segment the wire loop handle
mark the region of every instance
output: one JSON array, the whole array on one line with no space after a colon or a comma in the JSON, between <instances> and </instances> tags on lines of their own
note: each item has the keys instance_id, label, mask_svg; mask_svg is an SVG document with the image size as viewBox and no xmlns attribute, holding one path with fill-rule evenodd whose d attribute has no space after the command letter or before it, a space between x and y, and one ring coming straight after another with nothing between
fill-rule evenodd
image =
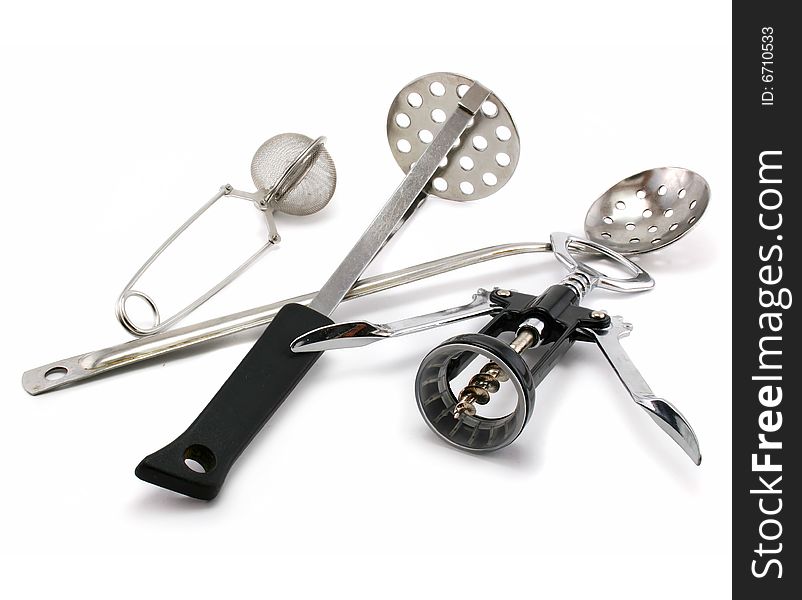
<instances>
[{"instance_id":1,"label":"wire loop handle","mask_svg":"<svg viewBox=\"0 0 802 600\"><path fill-rule=\"evenodd\" d=\"M195 300L165 320L161 319L159 310L154 300L146 293L133 288L145 272L172 243L205 212L221 198L235 191L230 185L223 185L219 191L175 231L144 263L124 288L117 300L115 311L118 321L131 333L138 336L145 336L164 331L185 317L229 284L271 247L281 240L276 230L271 213L267 212L270 237L264 245L227 276ZM128 312L126 303L132 297L138 297L145 301L153 313L153 323L149 328L135 324Z\"/></svg>"},{"instance_id":2,"label":"wire loop handle","mask_svg":"<svg viewBox=\"0 0 802 600\"><path fill-rule=\"evenodd\" d=\"M250 192L235 189L229 184L223 185L218 192L188 219L150 256L129 281L117 299L115 311L118 320L126 330L137 336L147 336L162 332L181 320L228 285L269 249L281 241L277 230L273 214L275 210L281 210L280 202L310 171L326 141L322 135L310 143L303 150L286 168L276 182L268 188ZM235 197L251 201L263 214L266 220L268 229L268 241L228 275L196 299L165 320L161 319L160 311L152 297L144 292L134 289L134 286L154 262L179 236L213 205L224 196ZM152 326L142 326L135 323L128 312L127 303L131 297L140 298L147 304L153 315Z\"/></svg>"}]
</instances>

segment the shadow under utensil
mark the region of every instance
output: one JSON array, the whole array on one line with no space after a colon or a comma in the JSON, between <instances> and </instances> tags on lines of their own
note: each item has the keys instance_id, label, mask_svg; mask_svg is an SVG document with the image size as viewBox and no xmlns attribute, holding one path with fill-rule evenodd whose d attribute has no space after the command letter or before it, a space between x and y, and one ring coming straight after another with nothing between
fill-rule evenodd
<instances>
[{"instance_id":1,"label":"shadow under utensil","mask_svg":"<svg viewBox=\"0 0 802 600\"><path fill-rule=\"evenodd\" d=\"M304 392L304 388L311 385L310 378L303 378L293 393L271 417L234 464L227 475L225 488L235 488L239 470L249 466L249 457L256 455L270 456L268 448L272 442L270 431L276 427L282 427L285 420L290 420L298 430L299 434L303 432L303 424L298 417L296 406L301 402L314 402L315 398ZM225 502L226 490L221 491L220 495L209 501L195 499L166 489L150 487L138 500L134 508L135 511L151 513L155 511L163 512L167 514L207 509L220 501ZM322 378L326 378L332 368L326 366L323 356L310 372ZM264 476L270 477L269 458L267 464L268 471L264 471ZM281 452L286 452L288 448L284 447ZM309 443L303 440L299 443Z\"/></svg>"},{"instance_id":2,"label":"shadow under utensil","mask_svg":"<svg viewBox=\"0 0 802 600\"><path fill-rule=\"evenodd\" d=\"M456 453L464 457L466 461L479 461L485 463L490 463L517 471L536 471L541 465L539 454L517 440L508 446L496 451L483 453L473 452L450 445L441 439L420 419L420 424L415 435L409 436L414 440L431 447L432 451Z\"/></svg>"},{"instance_id":3,"label":"shadow under utensil","mask_svg":"<svg viewBox=\"0 0 802 600\"><path fill-rule=\"evenodd\" d=\"M638 445L631 451L644 453L651 458L652 463L655 467L665 471L688 491L699 492L699 475L698 470L701 466L695 465L680 447L654 423L644 410L629 400L629 406L625 406L629 399L624 390L621 391L625 396L617 410L622 416L620 427L629 427L638 439ZM704 455L704 446L700 444Z\"/></svg>"},{"instance_id":4,"label":"shadow under utensil","mask_svg":"<svg viewBox=\"0 0 802 600\"><path fill-rule=\"evenodd\" d=\"M716 263L717 257L717 248L707 231L703 230L690 232L672 244L653 252L628 256L631 260L653 275L658 274L663 271L686 272L691 272L703 270Z\"/></svg>"},{"instance_id":5,"label":"shadow under utensil","mask_svg":"<svg viewBox=\"0 0 802 600\"><path fill-rule=\"evenodd\" d=\"M458 448L448 444L439 438L426 426L426 437L431 443L450 451L457 452L472 459L495 464L514 469L530 472L536 472L543 466L544 446L548 437L545 433L551 426L559 409L559 398L554 398L555 402L550 401L538 403L536 393L535 407L529 421L525 426L519 437L507 446L496 451L480 453ZM531 365L546 351L543 347L524 352L527 363ZM565 359L555 368L559 369Z\"/></svg>"},{"instance_id":6,"label":"shadow under utensil","mask_svg":"<svg viewBox=\"0 0 802 600\"><path fill-rule=\"evenodd\" d=\"M147 514L152 515L156 513L171 515L185 514L189 511L194 512L201 512L215 508L215 500L209 501L201 500L182 495L159 487L142 485L142 492L131 505L128 510L136 514Z\"/></svg>"},{"instance_id":7,"label":"shadow under utensil","mask_svg":"<svg viewBox=\"0 0 802 600\"><path fill-rule=\"evenodd\" d=\"M528 452L538 457L537 465L542 464L542 457L547 455L547 446L552 428L557 420L559 414L568 398L563 390L562 386L549 386L556 388L544 393L539 385L535 392L535 400L532 415L520 437L511 445L519 445L526 448ZM581 367L581 360L577 360L575 348L571 348L553 368L546 379L555 379L565 376L565 372ZM525 351L523 356L531 367L547 349L542 347Z\"/></svg>"},{"instance_id":8,"label":"shadow under utensil","mask_svg":"<svg viewBox=\"0 0 802 600\"><path fill-rule=\"evenodd\" d=\"M609 426L611 433L627 430L632 431L637 443L629 451L648 456L655 467L668 472L673 480L680 483L687 490L694 492L699 490L699 467L694 464L687 455L649 416L644 410L633 401L616 376L607 366L603 357L599 356L596 364L591 364L587 357L582 357L588 380L593 381L597 393L584 395L573 399L585 403L606 403L596 408L604 411L607 421L604 426ZM583 368L583 364L576 367Z\"/></svg>"}]
</instances>

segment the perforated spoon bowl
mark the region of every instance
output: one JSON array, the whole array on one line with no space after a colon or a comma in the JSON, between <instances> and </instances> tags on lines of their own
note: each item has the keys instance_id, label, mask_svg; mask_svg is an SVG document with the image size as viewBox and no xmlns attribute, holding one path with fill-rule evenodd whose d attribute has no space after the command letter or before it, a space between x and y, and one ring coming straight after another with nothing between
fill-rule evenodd
<instances>
[{"instance_id":1,"label":"perforated spoon bowl","mask_svg":"<svg viewBox=\"0 0 802 600\"><path fill-rule=\"evenodd\" d=\"M588 211L585 221L585 231L588 238L623 254L637 254L653 251L674 242L685 234L698 222L708 205L710 197L710 188L705 179L691 170L675 167L662 167L641 172L621 181L609 189L594 202Z\"/></svg>"}]
</instances>

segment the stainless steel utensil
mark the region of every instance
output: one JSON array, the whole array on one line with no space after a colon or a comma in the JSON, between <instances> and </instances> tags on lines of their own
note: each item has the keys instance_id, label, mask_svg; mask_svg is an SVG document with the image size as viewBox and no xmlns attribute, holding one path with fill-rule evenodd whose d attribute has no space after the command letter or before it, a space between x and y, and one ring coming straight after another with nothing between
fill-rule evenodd
<instances>
[{"instance_id":1,"label":"stainless steel utensil","mask_svg":"<svg viewBox=\"0 0 802 600\"><path fill-rule=\"evenodd\" d=\"M480 288L469 304L377 326L365 321L325 325L300 336L290 345L294 352L304 353L362 346L382 340L418 332L478 316L493 316L492 321L478 334L461 335L440 344L424 358L418 371L415 388L420 413L431 429L443 440L462 449L478 452L494 451L512 443L522 431L533 412L536 387L577 340L595 341L633 398L697 465L701 462L698 439L685 418L668 402L655 396L620 344L619 338L629 335L632 326L618 317L610 318L606 312L582 307L578 303L596 287L619 292L637 292L649 290L655 283L643 269L620 254L600 244L561 233L552 234L551 245L554 256L571 271L563 280L536 297L495 287L492 293ZM518 396L514 408L504 415L480 415L480 407L488 404L506 381ZM572 252L583 251L606 257L628 272L629 278L612 278L573 257ZM456 394L451 384L478 355L489 361ZM524 351L541 346L545 351L533 366L526 363L522 355ZM516 337L509 343L501 342L499 335L513 331Z\"/></svg>"},{"instance_id":2,"label":"stainless steel utensil","mask_svg":"<svg viewBox=\"0 0 802 600\"><path fill-rule=\"evenodd\" d=\"M428 111L432 124L429 136L418 130L422 153L413 160L405 178L355 245L308 306L289 304L283 307L253 347L206 407L184 433L168 445L144 458L136 468L136 476L145 481L194 498L210 500L218 494L233 463L321 355L321 353L293 354L288 344L304 331L332 322L328 316L340 303L373 259L426 197L426 191L438 170L445 175L449 161L461 161L475 152L487 151L492 146L486 138L482 144L473 135L470 148L460 137L471 127L482 127L483 120L492 119L508 128L511 136L505 141L500 134L493 143L493 150L504 148L511 152L514 127L502 105L490 90L478 83L451 74L437 73L415 80L398 95L391 111L404 102L412 109ZM456 191L447 184L437 195L458 200L470 199L476 191L467 180L462 180ZM442 102L451 109L442 123L437 123L434 111ZM405 144L396 143L396 149L405 154L411 151L412 141ZM508 178L514 165L511 161L500 167ZM490 102L496 108L492 113L484 111ZM461 94L456 82L466 86Z\"/></svg>"},{"instance_id":3,"label":"stainless steel utensil","mask_svg":"<svg viewBox=\"0 0 802 600\"><path fill-rule=\"evenodd\" d=\"M102 373L235 333L268 324L283 305L294 302L307 304L315 294L310 293L181 328L167 331L139 340L134 340L49 363L25 372L22 381L25 391L34 395L88 379ZM602 235L607 229L588 227L587 223L602 222L608 211L600 207L608 205L603 200L614 195L623 198L641 200L637 193L642 188L632 182L649 182L650 189L659 189L659 177L661 173L670 177L669 181L679 180L692 182L683 188L671 187L678 192L659 195L665 207L663 214L672 208L667 202L674 202L674 211L679 211L682 203L687 201L689 210L695 210L693 223L690 218L666 224L669 230L677 222L674 232L686 233L698 222L709 202L710 188L701 176L689 170L671 167L645 171L619 182L592 204L586 216L586 232L588 239L607 245L610 239ZM454 255L363 280L357 283L345 299L350 299L390 289L436 275L484 262L521 254L551 252L549 242L524 242L493 246ZM622 254L651 252L662 247L668 242L653 243L649 237L643 236L635 243L627 242ZM646 218L643 210L635 213L623 224L625 232L627 223L632 223L638 228L647 230L655 224L647 225L645 219L655 217L654 212ZM688 195L688 189L698 190L698 195ZM678 196L679 189L686 189L683 199ZM690 209L690 203L697 199L694 209Z\"/></svg>"},{"instance_id":4,"label":"stainless steel utensil","mask_svg":"<svg viewBox=\"0 0 802 600\"><path fill-rule=\"evenodd\" d=\"M585 231L588 238L603 243L608 247L625 254L645 253L672 243L687 233L698 221L708 206L710 195L709 185L700 175L687 169L672 167L664 167L644 171L619 182L596 200L587 213L585 223Z\"/></svg>"},{"instance_id":5,"label":"stainless steel utensil","mask_svg":"<svg viewBox=\"0 0 802 600\"><path fill-rule=\"evenodd\" d=\"M22 385L29 394L36 395L86 380L100 374L230 335L269 324L277 312L286 304L295 303L307 305L315 296L315 291L247 310L204 321L193 325L177 328L63 359L26 371L22 378ZM343 299L348 300L374 294L441 274L484 262L522 254L547 252L551 247L546 243L519 243L500 245L462 253L360 280Z\"/></svg>"},{"instance_id":6,"label":"stainless steel utensil","mask_svg":"<svg viewBox=\"0 0 802 600\"><path fill-rule=\"evenodd\" d=\"M441 198L463 201L484 198L498 190L509 181L517 166L520 149L520 143L517 130L507 109L491 92L484 100L480 99L476 117L470 117L464 134L455 138L453 151L440 162L437 171L425 186L425 191ZM452 73L437 73L417 79L406 86L396 97L389 110L387 120L387 135L394 158L404 172L409 172L424 151L443 126L447 115L451 114L466 95L474 82L466 77Z\"/></svg>"},{"instance_id":7,"label":"stainless steel utensil","mask_svg":"<svg viewBox=\"0 0 802 600\"><path fill-rule=\"evenodd\" d=\"M578 339L587 338L584 330L608 330L611 324L610 317L603 311L594 310L581 305L582 300L597 287L611 291L631 293L649 290L655 283L643 269L622 255L595 242L560 233L551 234L554 257L570 270L568 275L538 295L495 289L488 301L494 306L493 319L477 334L462 334L443 342L427 354L422 361L416 377L415 392L419 410L427 424L441 439L459 448L475 452L495 451L510 444L518 437L533 414L536 388ZM620 278L611 277L580 261L571 253L583 249L605 257L627 272L628 277ZM502 401L500 415L498 394L503 386L516 392L517 399L512 407ZM461 375L478 358L485 363L473 376L454 387ZM539 348L537 355L525 357L524 351ZM511 343L500 338L507 333L515 334ZM487 414L485 404L496 414Z\"/></svg>"},{"instance_id":8,"label":"stainless steel utensil","mask_svg":"<svg viewBox=\"0 0 802 600\"><path fill-rule=\"evenodd\" d=\"M338 349L361 347L383 340L411 334L472 318L494 314L500 309L492 302L490 291L480 288L473 296L471 302L463 305L383 324L376 324L366 321L337 323L310 331L294 340L291 347L294 352L317 352Z\"/></svg>"},{"instance_id":9,"label":"stainless steel utensil","mask_svg":"<svg viewBox=\"0 0 802 600\"><path fill-rule=\"evenodd\" d=\"M468 304L384 324L376 324L366 321L358 321L328 324L306 332L292 341L291 348L296 353L316 352L365 346L383 340L419 332L476 317L497 314L502 310L490 292L480 288ZM654 281L643 269L620 254L597 242L576 237L566 233L552 233L550 247L556 259L571 272L559 283L572 289L578 300L597 287L605 290L628 293L645 291L654 287ZM579 261L570 252L589 252L609 258L631 275L624 279L608 276Z\"/></svg>"},{"instance_id":10,"label":"stainless steel utensil","mask_svg":"<svg viewBox=\"0 0 802 600\"><path fill-rule=\"evenodd\" d=\"M315 140L300 134L287 133L271 137L256 150L251 165L252 178L257 188L257 192L246 192L235 189L229 184L223 185L218 192L186 221L148 258L123 289L116 303L116 316L125 329L137 336L150 335L164 331L185 317L229 284L270 248L281 241L273 215L276 211L294 215L307 215L319 211L330 201L336 186L336 172L333 161L324 146L325 138L321 136ZM167 319L161 321L160 312L152 296L133 287L156 260L179 236L222 197L235 197L252 201L265 217L268 228L268 240L264 245L227 276L199 297ZM153 324L147 328L136 324L127 310L127 301L135 296L145 301L153 315Z\"/></svg>"},{"instance_id":11,"label":"stainless steel utensil","mask_svg":"<svg viewBox=\"0 0 802 600\"><path fill-rule=\"evenodd\" d=\"M645 410L658 426L666 432L686 453L696 465L700 464L702 458L697 437L690 425L681 413L669 402L655 395L620 343L620 339L629 336L633 328L632 324L625 322L621 316L613 316L608 330L597 330L585 328L581 331L593 338L627 390L635 403Z\"/></svg>"}]
</instances>

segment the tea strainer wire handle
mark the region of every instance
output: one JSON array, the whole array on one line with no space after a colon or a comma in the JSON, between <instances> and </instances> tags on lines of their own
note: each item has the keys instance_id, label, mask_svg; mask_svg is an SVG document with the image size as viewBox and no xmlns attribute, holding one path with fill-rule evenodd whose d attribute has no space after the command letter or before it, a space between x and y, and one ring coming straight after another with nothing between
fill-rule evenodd
<instances>
[{"instance_id":1,"label":"tea strainer wire handle","mask_svg":"<svg viewBox=\"0 0 802 600\"><path fill-rule=\"evenodd\" d=\"M193 301L167 319L162 320L157 304L151 296L133 287L156 260L176 239L204 213L222 197L230 195L241 197L245 194L235 194L232 186L226 184L207 202L172 234L165 241L147 260L134 275L118 297L115 308L116 317L126 330L138 336L151 335L166 330L195 310L229 284L270 248L280 240L271 211L267 210L264 213L268 224L269 240L233 271L219 282ZM153 326L146 327L136 324L127 309L127 301L133 297L141 298L147 305L153 314Z\"/></svg>"},{"instance_id":2,"label":"tea strainer wire handle","mask_svg":"<svg viewBox=\"0 0 802 600\"><path fill-rule=\"evenodd\" d=\"M219 191L168 237L137 271L119 295L115 308L116 317L126 330L137 336L149 336L166 330L184 318L228 285L280 240L273 214L276 210L296 214L308 214L324 207L333 193L336 177L332 161L324 147L327 138L321 136L313 140L297 134L283 134L270 139L261 146L254 157L251 168L254 180L259 189L255 193L235 189L229 184L222 185ZM163 321L158 307L151 295L133 288L155 261L178 237L219 200L226 195L251 201L264 215L268 229L268 240L255 252L224 278L186 306ZM143 299L153 315L152 326L138 325L128 312L127 303L133 297ZM305 193L296 198L291 198L291 194L317 166L317 171L309 178L313 180L313 194ZM272 176L277 167L273 154L280 156L287 153L295 155L276 178ZM289 197L291 202L286 208L281 202ZM275 179L275 183L267 184L270 178ZM318 167L320 160L326 166Z\"/></svg>"}]
</instances>

